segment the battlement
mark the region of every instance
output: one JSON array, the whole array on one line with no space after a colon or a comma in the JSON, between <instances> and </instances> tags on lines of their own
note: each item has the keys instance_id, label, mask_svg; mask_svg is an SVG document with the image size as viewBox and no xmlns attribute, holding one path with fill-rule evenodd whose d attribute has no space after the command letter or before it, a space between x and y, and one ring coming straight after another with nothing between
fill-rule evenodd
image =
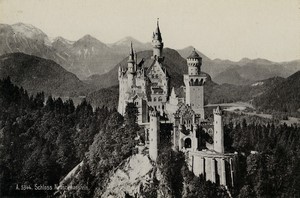
<instances>
[{"instance_id":1,"label":"battlement","mask_svg":"<svg viewBox=\"0 0 300 198\"><path fill-rule=\"evenodd\" d=\"M219 106L215 109L213 109L213 113L218 115L222 115L223 113L223 111L222 111L220 106Z\"/></svg>"},{"instance_id":2,"label":"battlement","mask_svg":"<svg viewBox=\"0 0 300 198\"><path fill-rule=\"evenodd\" d=\"M196 67L197 66L201 66L201 62L202 62L200 57L200 59L190 58L192 59L187 59L187 62L188 66L192 66Z\"/></svg>"}]
</instances>

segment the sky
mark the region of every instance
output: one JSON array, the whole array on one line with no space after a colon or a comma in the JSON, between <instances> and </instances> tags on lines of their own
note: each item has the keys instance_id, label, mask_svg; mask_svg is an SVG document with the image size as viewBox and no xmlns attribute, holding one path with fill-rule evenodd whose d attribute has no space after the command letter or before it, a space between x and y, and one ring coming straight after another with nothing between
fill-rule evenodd
<instances>
[{"instance_id":1,"label":"sky","mask_svg":"<svg viewBox=\"0 0 300 198\"><path fill-rule=\"evenodd\" d=\"M156 20L158 17L165 47L180 49L191 45L210 58L228 59L237 61L244 57L253 58L264 58L274 61L288 61L300 58L300 0L215 0L209 1L203 0L108 0L0 0L0 23L11 24L21 22L34 25L51 37L61 36L70 40L76 40L87 34L91 35L105 43L113 43L127 36L131 36L143 42L150 42L152 34L156 26Z\"/></svg>"}]
</instances>

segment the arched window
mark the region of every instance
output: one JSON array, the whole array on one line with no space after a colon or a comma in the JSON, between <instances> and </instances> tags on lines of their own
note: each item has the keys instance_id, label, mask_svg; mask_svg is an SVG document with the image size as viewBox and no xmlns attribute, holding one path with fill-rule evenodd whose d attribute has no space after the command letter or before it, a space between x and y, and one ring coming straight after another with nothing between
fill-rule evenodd
<instances>
[{"instance_id":1,"label":"arched window","mask_svg":"<svg viewBox=\"0 0 300 198\"><path fill-rule=\"evenodd\" d=\"M156 97L155 98L154 96L153 101L156 101Z\"/></svg>"},{"instance_id":2,"label":"arched window","mask_svg":"<svg viewBox=\"0 0 300 198\"><path fill-rule=\"evenodd\" d=\"M204 84L203 83L203 79L200 80L200 85Z\"/></svg>"},{"instance_id":3,"label":"arched window","mask_svg":"<svg viewBox=\"0 0 300 198\"><path fill-rule=\"evenodd\" d=\"M192 79L191 78L190 85L193 85L194 84L194 80Z\"/></svg>"}]
</instances>

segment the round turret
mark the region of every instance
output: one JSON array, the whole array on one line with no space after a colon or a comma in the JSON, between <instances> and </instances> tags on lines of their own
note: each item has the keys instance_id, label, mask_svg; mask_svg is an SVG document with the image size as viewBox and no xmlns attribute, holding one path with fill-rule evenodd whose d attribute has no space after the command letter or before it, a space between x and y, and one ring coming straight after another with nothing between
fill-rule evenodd
<instances>
[{"instance_id":1,"label":"round turret","mask_svg":"<svg viewBox=\"0 0 300 198\"><path fill-rule=\"evenodd\" d=\"M224 129L222 117L222 111L219 105L217 108L213 110L214 120L214 150L219 153L224 153Z\"/></svg>"},{"instance_id":2,"label":"round turret","mask_svg":"<svg viewBox=\"0 0 300 198\"><path fill-rule=\"evenodd\" d=\"M149 113L150 115L149 133L149 154L150 158L154 161L156 161L158 155L158 151L160 142L160 118L159 113L155 110L154 110Z\"/></svg>"},{"instance_id":3,"label":"round turret","mask_svg":"<svg viewBox=\"0 0 300 198\"><path fill-rule=\"evenodd\" d=\"M187 62L189 75L198 75L200 72L200 68L202 63L202 59L198 53L197 53L195 49L194 49L191 54L187 57Z\"/></svg>"}]
</instances>

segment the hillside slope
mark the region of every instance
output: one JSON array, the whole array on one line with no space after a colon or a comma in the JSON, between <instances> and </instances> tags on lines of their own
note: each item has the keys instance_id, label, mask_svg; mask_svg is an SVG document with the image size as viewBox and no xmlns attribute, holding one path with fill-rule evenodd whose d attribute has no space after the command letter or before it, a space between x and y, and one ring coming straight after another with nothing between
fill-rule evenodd
<instances>
[{"instance_id":1,"label":"hillside slope","mask_svg":"<svg viewBox=\"0 0 300 198\"><path fill-rule=\"evenodd\" d=\"M300 69L300 61L294 60L296 61L277 63L273 62L263 59L243 59L237 63L239 64L234 66L235 67L228 68L213 78L218 84L227 83L238 85L242 85L254 83L254 82L274 77L276 76L285 78L291 75Z\"/></svg>"},{"instance_id":2,"label":"hillside slope","mask_svg":"<svg viewBox=\"0 0 300 198\"><path fill-rule=\"evenodd\" d=\"M276 111L292 113L292 112L296 112L300 113L300 71L299 71L294 74L290 76L282 82L278 84L274 87L261 95L254 100L255 105L259 107L260 109L270 111Z\"/></svg>"},{"instance_id":3,"label":"hillside slope","mask_svg":"<svg viewBox=\"0 0 300 198\"><path fill-rule=\"evenodd\" d=\"M59 65L53 61L21 53L13 53L0 56L0 79L5 78L9 76L14 83L19 86L23 87L31 93L41 92L42 91L48 94L52 94L62 96L72 96L85 94L91 90L88 85L79 80L75 75L67 71Z\"/></svg>"}]
</instances>

